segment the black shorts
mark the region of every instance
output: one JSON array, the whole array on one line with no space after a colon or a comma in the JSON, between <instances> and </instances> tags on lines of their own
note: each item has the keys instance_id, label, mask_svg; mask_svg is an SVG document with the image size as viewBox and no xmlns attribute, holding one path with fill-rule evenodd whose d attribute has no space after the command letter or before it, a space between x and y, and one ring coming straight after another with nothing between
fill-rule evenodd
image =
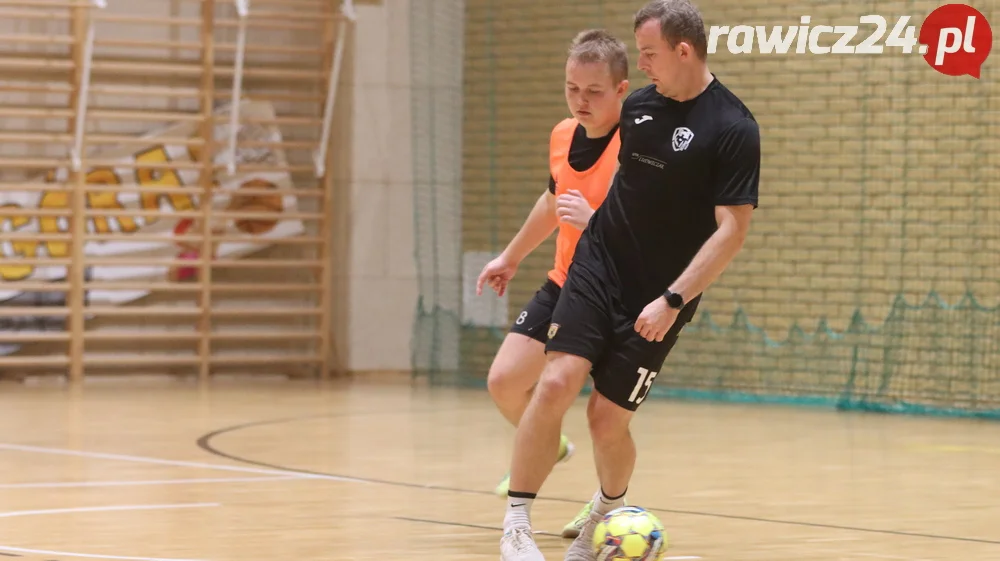
<instances>
[{"instance_id":1,"label":"black shorts","mask_svg":"<svg viewBox=\"0 0 1000 561\"><path fill-rule=\"evenodd\" d=\"M571 266L569 277L563 286L561 296L552 314L552 327L546 347L547 352L562 352L585 358L593 364L591 373L595 390L614 403L630 411L635 411L644 400L668 354L676 342L682 329L694 316L700 297L695 298L683 308L662 342L647 341L633 329L638 313L629 313L616 295L617 291L602 276L582 268Z\"/></svg>"},{"instance_id":2,"label":"black shorts","mask_svg":"<svg viewBox=\"0 0 1000 561\"><path fill-rule=\"evenodd\" d=\"M525 306L511 326L510 332L525 335L544 344L548 339L548 333L553 311L560 296L561 289L553 280L547 279L534 296Z\"/></svg>"}]
</instances>

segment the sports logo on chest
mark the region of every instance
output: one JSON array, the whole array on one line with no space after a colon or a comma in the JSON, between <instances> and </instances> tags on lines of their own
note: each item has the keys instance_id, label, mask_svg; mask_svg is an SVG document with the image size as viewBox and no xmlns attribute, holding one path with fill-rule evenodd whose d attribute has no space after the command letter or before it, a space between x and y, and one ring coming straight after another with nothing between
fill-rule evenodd
<instances>
[{"instance_id":1,"label":"sports logo on chest","mask_svg":"<svg viewBox=\"0 0 1000 561\"><path fill-rule=\"evenodd\" d=\"M674 152L684 151L689 147L694 137L694 133L687 127L680 126L674 129L672 136L671 143Z\"/></svg>"},{"instance_id":2,"label":"sports logo on chest","mask_svg":"<svg viewBox=\"0 0 1000 561\"><path fill-rule=\"evenodd\" d=\"M627 145L628 154L633 163L639 165L637 169L642 169L648 172L659 170L663 172L676 173L678 165L683 169L690 166L692 162L699 161L701 150L699 146L700 142L696 143L696 134L692 129L686 126L680 125L665 129L642 131L634 136Z\"/></svg>"}]
</instances>

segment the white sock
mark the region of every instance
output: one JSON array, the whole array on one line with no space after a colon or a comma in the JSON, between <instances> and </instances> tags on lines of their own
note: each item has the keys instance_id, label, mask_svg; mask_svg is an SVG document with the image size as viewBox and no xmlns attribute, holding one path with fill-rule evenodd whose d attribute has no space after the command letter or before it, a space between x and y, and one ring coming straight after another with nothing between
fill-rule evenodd
<instances>
[{"instance_id":1,"label":"white sock","mask_svg":"<svg viewBox=\"0 0 1000 561\"><path fill-rule=\"evenodd\" d=\"M527 495L525 496L514 496L508 495L506 513L504 518L503 529L506 531L514 527L530 527L530 511L536 494L520 493L514 493L517 495Z\"/></svg>"},{"instance_id":2,"label":"white sock","mask_svg":"<svg viewBox=\"0 0 1000 561\"><path fill-rule=\"evenodd\" d=\"M625 505L625 493L615 498L610 498L601 490L599 490L595 497L593 511L598 514L603 515Z\"/></svg>"}]
</instances>

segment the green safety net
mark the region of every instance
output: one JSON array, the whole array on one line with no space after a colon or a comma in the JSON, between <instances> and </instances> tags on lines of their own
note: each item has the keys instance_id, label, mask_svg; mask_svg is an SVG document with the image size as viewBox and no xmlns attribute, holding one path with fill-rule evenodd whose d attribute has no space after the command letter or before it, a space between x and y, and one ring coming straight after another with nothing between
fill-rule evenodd
<instances>
[{"instance_id":1,"label":"green safety net","mask_svg":"<svg viewBox=\"0 0 1000 561\"><path fill-rule=\"evenodd\" d=\"M1000 61L987 58L980 79L939 74L917 53L902 54L897 46L872 55L752 54L729 54L724 37L710 58L710 69L751 108L760 124L764 151L760 203L744 250L712 288L657 377L651 396L696 399L817 405L844 409L1000 417ZM649 82L637 71L631 17L641 2L620 0L468 0L464 2L412 3L412 48L415 241L420 290L412 341L414 373L440 383L483 387L490 364L510 324L545 279L554 251L554 235L523 263L506 297L474 296L475 278L482 266L512 238L547 183L547 134L567 114L562 87L566 47L578 30L604 26L630 46L632 90ZM887 20L886 37L900 16L909 15L916 30L936 2L759 2L708 0L699 3L707 25L798 25L805 14L813 25L861 25L855 46L875 28L858 22L861 15L880 14ZM973 5L989 19L1000 23L1000 0L987 0Z\"/></svg>"}]
</instances>

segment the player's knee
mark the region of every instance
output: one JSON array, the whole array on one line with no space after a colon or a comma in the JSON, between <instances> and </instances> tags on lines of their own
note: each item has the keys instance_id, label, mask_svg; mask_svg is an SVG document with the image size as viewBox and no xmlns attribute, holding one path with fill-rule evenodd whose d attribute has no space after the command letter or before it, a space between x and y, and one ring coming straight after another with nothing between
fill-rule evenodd
<instances>
[{"instance_id":1,"label":"player's knee","mask_svg":"<svg viewBox=\"0 0 1000 561\"><path fill-rule=\"evenodd\" d=\"M494 364L489 371L487 379L487 385L488 391L494 400L501 400L513 394L520 393L526 393L531 387L522 387L525 385L519 378L518 373L512 364Z\"/></svg>"},{"instance_id":2,"label":"player's knee","mask_svg":"<svg viewBox=\"0 0 1000 561\"><path fill-rule=\"evenodd\" d=\"M487 389L495 401L520 398L530 393L537 381L545 364L544 348L541 343L513 333L504 342L491 365L487 377Z\"/></svg>"},{"instance_id":3,"label":"player's knee","mask_svg":"<svg viewBox=\"0 0 1000 561\"><path fill-rule=\"evenodd\" d=\"M549 364L542 375L536 390L537 397L544 405L564 409L568 409L577 396L586 378L586 370L582 371L573 364L569 363L561 363L557 361Z\"/></svg>"},{"instance_id":4,"label":"player's knee","mask_svg":"<svg viewBox=\"0 0 1000 561\"><path fill-rule=\"evenodd\" d=\"M551 406L562 403L571 402L575 396L572 392L572 385L566 375L561 372L555 372L547 371L542 377L536 390L539 399L546 405Z\"/></svg>"},{"instance_id":5,"label":"player's knee","mask_svg":"<svg viewBox=\"0 0 1000 561\"><path fill-rule=\"evenodd\" d=\"M633 413L615 404L600 394L595 392L588 405L587 415L590 433L595 446L599 447L605 444L614 444L629 436L629 425Z\"/></svg>"}]
</instances>

